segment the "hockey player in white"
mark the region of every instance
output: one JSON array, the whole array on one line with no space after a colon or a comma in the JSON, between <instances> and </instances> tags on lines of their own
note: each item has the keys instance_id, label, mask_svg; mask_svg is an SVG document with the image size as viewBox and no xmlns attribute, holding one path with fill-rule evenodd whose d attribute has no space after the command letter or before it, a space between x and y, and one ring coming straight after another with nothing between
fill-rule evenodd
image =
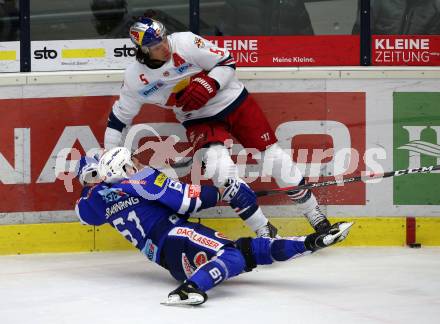
<instances>
[{"instance_id":1,"label":"hockey player in white","mask_svg":"<svg viewBox=\"0 0 440 324\"><path fill-rule=\"evenodd\" d=\"M278 144L274 133L262 111L235 74L235 61L227 50L216 46L212 43L190 32L181 32L167 35L165 27L161 22L147 17L142 17L130 27L130 36L137 49L136 60L126 69L123 86L118 100L114 104L110 113L104 143L106 149L122 145L124 129L132 124L133 119L145 103L154 104L164 109L172 109L176 117L186 129L188 139L192 144L195 152L203 147L201 159L206 169L205 174L210 175L215 186L222 187L228 178L238 178L238 170L223 143L233 137L245 147L257 149L264 154L264 162L271 167L271 175L280 187L292 186L305 183L301 173L291 158ZM313 193L309 190L302 190L290 195L291 199L306 217L316 232L327 232L331 225L320 209ZM253 210L239 210L238 214L259 237L276 237L277 230L267 219L260 208Z\"/></svg>"}]
</instances>

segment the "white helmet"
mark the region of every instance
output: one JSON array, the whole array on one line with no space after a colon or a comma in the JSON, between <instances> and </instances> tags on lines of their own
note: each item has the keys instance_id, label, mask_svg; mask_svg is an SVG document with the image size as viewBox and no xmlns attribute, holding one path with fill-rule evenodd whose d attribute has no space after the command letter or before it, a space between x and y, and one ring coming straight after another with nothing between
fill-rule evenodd
<instances>
[{"instance_id":1,"label":"white helmet","mask_svg":"<svg viewBox=\"0 0 440 324\"><path fill-rule=\"evenodd\" d=\"M108 183L115 183L121 180L129 177L126 172L126 167L127 165L131 167L137 171L131 159L131 153L127 148L123 147L116 147L104 153L99 162L98 166L98 170L99 174L103 180Z\"/></svg>"}]
</instances>

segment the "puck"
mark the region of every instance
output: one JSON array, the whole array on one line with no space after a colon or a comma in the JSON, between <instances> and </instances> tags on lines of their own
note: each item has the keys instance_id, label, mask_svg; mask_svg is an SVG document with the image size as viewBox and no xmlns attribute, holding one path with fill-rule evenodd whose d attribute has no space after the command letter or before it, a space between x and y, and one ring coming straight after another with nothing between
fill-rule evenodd
<instances>
[{"instance_id":1,"label":"puck","mask_svg":"<svg viewBox=\"0 0 440 324\"><path fill-rule=\"evenodd\" d=\"M421 248L421 244L419 243L411 243L407 245L411 248Z\"/></svg>"}]
</instances>

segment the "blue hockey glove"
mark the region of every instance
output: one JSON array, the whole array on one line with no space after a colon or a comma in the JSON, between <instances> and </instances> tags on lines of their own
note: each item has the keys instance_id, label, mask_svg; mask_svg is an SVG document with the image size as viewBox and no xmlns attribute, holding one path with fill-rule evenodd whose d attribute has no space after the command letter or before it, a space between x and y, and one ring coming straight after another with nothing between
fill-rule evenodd
<instances>
[{"instance_id":1,"label":"blue hockey glove","mask_svg":"<svg viewBox=\"0 0 440 324\"><path fill-rule=\"evenodd\" d=\"M232 178L228 178L224 186L225 188L222 196L222 200L226 202L230 203L231 207L235 208L244 209L250 206L257 204L257 198L255 194L249 186L237 179Z\"/></svg>"}]
</instances>

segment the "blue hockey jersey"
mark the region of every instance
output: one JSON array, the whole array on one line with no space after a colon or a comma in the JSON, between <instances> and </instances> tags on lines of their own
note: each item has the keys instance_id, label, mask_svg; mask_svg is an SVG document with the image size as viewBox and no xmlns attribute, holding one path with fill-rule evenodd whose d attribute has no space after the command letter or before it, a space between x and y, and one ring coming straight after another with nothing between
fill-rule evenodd
<instances>
[{"instance_id":1,"label":"blue hockey jersey","mask_svg":"<svg viewBox=\"0 0 440 324\"><path fill-rule=\"evenodd\" d=\"M215 206L218 200L218 191L216 187L210 186L204 186L186 184L169 178L158 170L146 167L131 177L114 184L101 183L92 187L85 187L82 192L81 197L76 204L75 210L82 223L97 226L108 223L148 257L152 261L160 264L160 254L162 246L167 234L173 227L178 226L194 213L207 208Z\"/></svg>"}]
</instances>

